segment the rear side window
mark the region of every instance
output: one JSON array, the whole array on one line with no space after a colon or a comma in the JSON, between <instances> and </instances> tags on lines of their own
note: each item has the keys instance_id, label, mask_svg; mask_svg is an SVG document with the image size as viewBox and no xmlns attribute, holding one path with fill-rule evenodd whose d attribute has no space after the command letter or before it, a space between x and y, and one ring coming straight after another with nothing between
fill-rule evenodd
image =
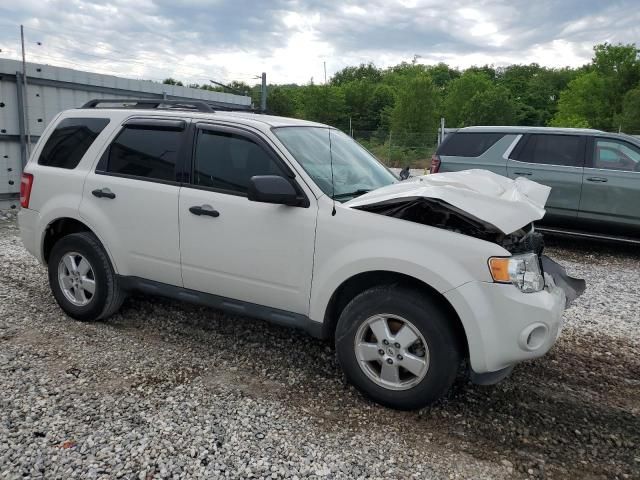
<instances>
[{"instance_id":1,"label":"rear side window","mask_svg":"<svg viewBox=\"0 0 640 480\"><path fill-rule=\"evenodd\" d=\"M554 165L582 167L584 163L585 142L584 137L573 135L531 134L523 139L523 147L514 152L514 159L523 162Z\"/></svg>"},{"instance_id":2,"label":"rear side window","mask_svg":"<svg viewBox=\"0 0 640 480\"><path fill-rule=\"evenodd\" d=\"M59 123L47 140L39 157L38 164L46 166L70 169L74 169L97 137L109 123L109 119L101 118L66 118Z\"/></svg>"},{"instance_id":3,"label":"rear side window","mask_svg":"<svg viewBox=\"0 0 640 480\"><path fill-rule=\"evenodd\" d=\"M468 133L461 132L454 133L447 137L438 150L439 155L449 156L476 157L480 156L504 136L502 133Z\"/></svg>"},{"instance_id":4,"label":"rear side window","mask_svg":"<svg viewBox=\"0 0 640 480\"><path fill-rule=\"evenodd\" d=\"M175 168L183 132L178 130L170 130L141 125L125 127L110 146L105 170L110 173L147 178L155 180L172 181L176 180Z\"/></svg>"}]
</instances>

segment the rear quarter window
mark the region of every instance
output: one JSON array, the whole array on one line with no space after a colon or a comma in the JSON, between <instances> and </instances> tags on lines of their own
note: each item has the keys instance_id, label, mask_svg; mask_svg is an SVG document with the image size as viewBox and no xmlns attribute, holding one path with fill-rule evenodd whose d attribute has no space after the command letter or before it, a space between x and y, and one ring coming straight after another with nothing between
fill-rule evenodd
<instances>
[{"instance_id":1,"label":"rear quarter window","mask_svg":"<svg viewBox=\"0 0 640 480\"><path fill-rule=\"evenodd\" d=\"M38 164L45 166L55 167L69 169L74 169L78 164L89 148L98 136L109 123L109 119L103 118L66 118L56 125L56 127L47 140L39 157Z\"/></svg>"},{"instance_id":2,"label":"rear quarter window","mask_svg":"<svg viewBox=\"0 0 640 480\"><path fill-rule=\"evenodd\" d=\"M484 153L506 134L500 133L482 133L460 132L454 133L447 137L438 150L437 154L447 156L474 157L478 157Z\"/></svg>"}]
</instances>

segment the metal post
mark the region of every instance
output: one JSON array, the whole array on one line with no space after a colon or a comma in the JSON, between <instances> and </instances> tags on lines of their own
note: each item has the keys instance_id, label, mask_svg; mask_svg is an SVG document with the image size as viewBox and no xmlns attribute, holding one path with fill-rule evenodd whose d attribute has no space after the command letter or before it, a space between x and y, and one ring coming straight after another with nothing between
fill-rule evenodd
<instances>
[{"instance_id":1,"label":"metal post","mask_svg":"<svg viewBox=\"0 0 640 480\"><path fill-rule=\"evenodd\" d=\"M263 113L266 112L267 104L267 91L266 74L264 71L261 76L262 81L261 90L261 110Z\"/></svg>"},{"instance_id":2,"label":"metal post","mask_svg":"<svg viewBox=\"0 0 640 480\"><path fill-rule=\"evenodd\" d=\"M391 154L392 150L391 146L392 138L392 133L390 130L389 135L389 156L388 160L389 162L389 166L391 163Z\"/></svg>"},{"instance_id":3,"label":"metal post","mask_svg":"<svg viewBox=\"0 0 640 480\"><path fill-rule=\"evenodd\" d=\"M28 109L28 88L26 68L25 50L24 43L24 32L23 25L20 26L21 40L22 51L23 83L24 88L23 91L23 111L24 121L26 133L26 151L28 157L31 152L31 144L30 131Z\"/></svg>"},{"instance_id":4,"label":"metal post","mask_svg":"<svg viewBox=\"0 0 640 480\"><path fill-rule=\"evenodd\" d=\"M326 67L326 61L323 62L324 72L324 83L326 86L327 82Z\"/></svg>"},{"instance_id":5,"label":"metal post","mask_svg":"<svg viewBox=\"0 0 640 480\"><path fill-rule=\"evenodd\" d=\"M440 130L438 138L438 145L442 143L444 141L445 125L445 118L443 117L441 117L440 122Z\"/></svg>"},{"instance_id":6,"label":"metal post","mask_svg":"<svg viewBox=\"0 0 640 480\"><path fill-rule=\"evenodd\" d=\"M24 93L23 76L21 72L17 71L16 74L16 88L17 96L18 118L19 137L20 141L21 162L22 168L26 165L28 158L26 136L25 126L24 107L23 103L24 97Z\"/></svg>"}]
</instances>

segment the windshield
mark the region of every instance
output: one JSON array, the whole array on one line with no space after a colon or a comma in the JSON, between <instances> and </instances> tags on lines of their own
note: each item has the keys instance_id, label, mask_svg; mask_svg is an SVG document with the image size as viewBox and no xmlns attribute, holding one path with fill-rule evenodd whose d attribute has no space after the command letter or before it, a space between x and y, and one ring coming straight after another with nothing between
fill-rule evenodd
<instances>
[{"instance_id":1,"label":"windshield","mask_svg":"<svg viewBox=\"0 0 640 480\"><path fill-rule=\"evenodd\" d=\"M312 178L322 191L329 196L333 196L338 200L345 201L371 190L394 183L398 180L372 155L349 136L338 130L321 127L279 127L272 130L297 161ZM333 163L333 174L334 188L332 182L331 163ZM331 141L332 161L330 154L329 141Z\"/></svg>"}]
</instances>

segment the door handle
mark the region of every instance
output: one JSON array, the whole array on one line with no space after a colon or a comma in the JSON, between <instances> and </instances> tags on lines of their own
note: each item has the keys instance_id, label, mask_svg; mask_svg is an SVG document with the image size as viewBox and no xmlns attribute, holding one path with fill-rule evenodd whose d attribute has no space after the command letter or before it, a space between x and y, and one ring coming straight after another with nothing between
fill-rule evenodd
<instances>
[{"instance_id":1,"label":"door handle","mask_svg":"<svg viewBox=\"0 0 640 480\"><path fill-rule=\"evenodd\" d=\"M92 193L95 197L102 198L114 199L116 197L115 193L111 192L109 188L103 188L101 189L97 189L92 191Z\"/></svg>"},{"instance_id":2,"label":"door handle","mask_svg":"<svg viewBox=\"0 0 640 480\"><path fill-rule=\"evenodd\" d=\"M213 217L217 217L221 214L216 210L215 210L209 205L205 205L199 206L193 206L188 209L193 214L199 216L204 215Z\"/></svg>"},{"instance_id":3,"label":"door handle","mask_svg":"<svg viewBox=\"0 0 640 480\"><path fill-rule=\"evenodd\" d=\"M514 172L515 175L526 176L530 176L533 174L530 172Z\"/></svg>"},{"instance_id":4,"label":"door handle","mask_svg":"<svg viewBox=\"0 0 640 480\"><path fill-rule=\"evenodd\" d=\"M586 181L603 183L608 181L608 179L603 177L590 177L586 179L588 180Z\"/></svg>"}]
</instances>

